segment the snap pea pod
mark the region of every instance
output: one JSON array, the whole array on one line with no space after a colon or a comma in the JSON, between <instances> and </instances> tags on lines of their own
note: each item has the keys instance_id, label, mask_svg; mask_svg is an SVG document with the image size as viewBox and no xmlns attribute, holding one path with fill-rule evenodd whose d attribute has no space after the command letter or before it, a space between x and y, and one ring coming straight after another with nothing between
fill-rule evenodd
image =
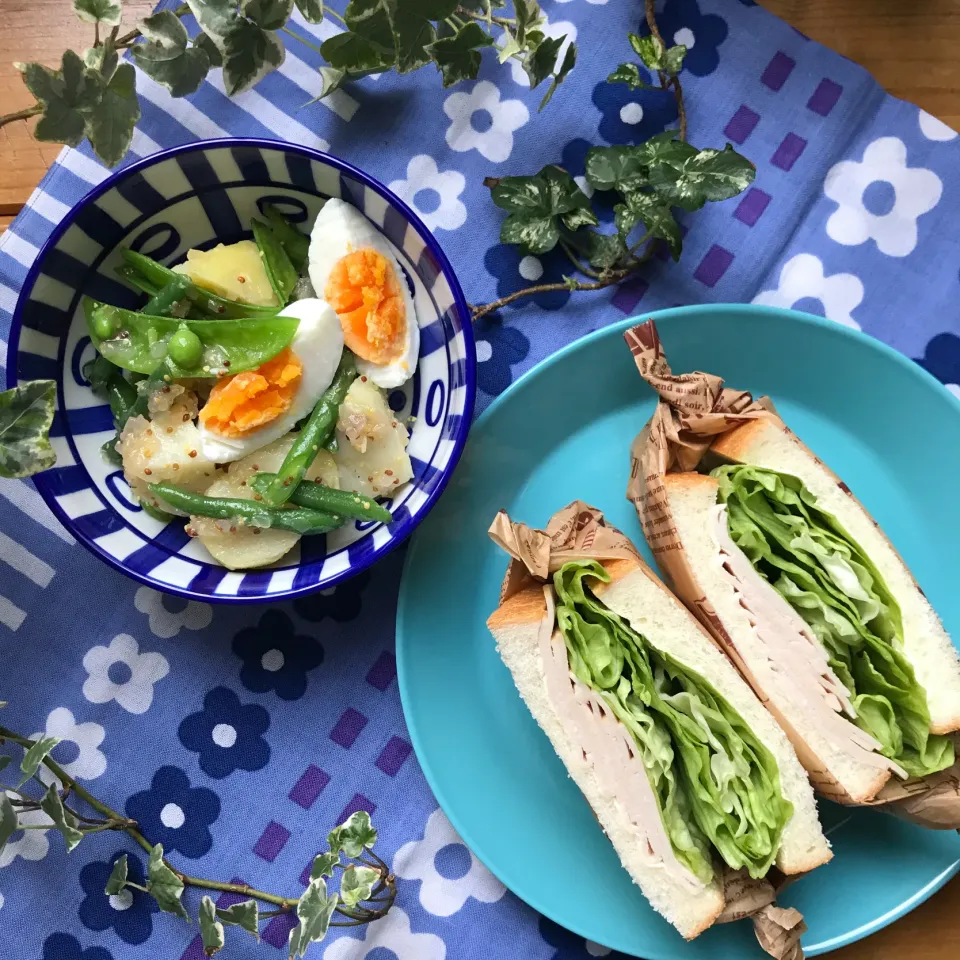
<instances>
[{"instance_id":1,"label":"snap pea pod","mask_svg":"<svg viewBox=\"0 0 960 960\"><path fill-rule=\"evenodd\" d=\"M210 497L186 491L168 483L159 483L148 486L151 492L165 502L191 515L230 520L239 519L254 527L283 529L306 535L326 533L343 525L343 519L328 513L306 508L269 507L255 500L232 498Z\"/></svg>"},{"instance_id":2,"label":"snap pea pod","mask_svg":"<svg viewBox=\"0 0 960 960\"><path fill-rule=\"evenodd\" d=\"M279 311L278 307L252 305L226 299L195 284L188 279L189 286L187 296L203 310L215 318L227 318L272 317ZM133 250L123 249L121 254L126 262L158 289L183 275Z\"/></svg>"},{"instance_id":3,"label":"snap pea pod","mask_svg":"<svg viewBox=\"0 0 960 960\"><path fill-rule=\"evenodd\" d=\"M122 281L128 285L150 297L154 296L162 289L162 285L157 285L146 278L146 277L127 262L115 267L115 271Z\"/></svg>"},{"instance_id":4,"label":"snap pea pod","mask_svg":"<svg viewBox=\"0 0 960 960\"><path fill-rule=\"evenodd\" d=\"M354 355L345 348L332 384L322 396L288 452L274 479L262 492L265 500L274 505L285 503L292 495L315 459L317 453L333 433L340 407L350 386L357 377Z\"/></svg>"},{"instance_id":5,"label":"snap pea pod","mask_svg":"<svg viewBox=\"0 0 960 960\"><path fill-rule=\"evenodd\" d=\"M374 500L352 491L335 489L313 481L301 480L290 498L290 502L300 506L329 512L344 517L388 523L392 522L392 516L388 510ZM276 474L262 473L255 476L250 484L256 492L262 495Z\"/></svg>"},{"instance_id":6,"label":"snap pea pod","mask_svg":"<svg viewBox=\"0 0 960 960\"><path fill-rule=\"evenodd\" d=\"M273 357L291 343L299 322L296 318L277 316L195 321L141 314L85 298L83 303L92 342L98 351L111 362L130 371L150 374L167 354L167 344L178 331L188 330L200 341L202 349L194 366L178 365L177 377L213 377L255 368Z\"/></svg>"},{"instance_id":7,"label":"snap pea pod","mask_svg":"<svg viewBox=\"0 0 960 960\"><path fill-rule=\"evenodd\" d=\"M179 315L177 308L186 298L190 283L186 277L179 277L166 284L152 296L140 312L149 316L170 316Z\"/></svg>"},{"instance_id":8,"label":"snap pea pod","mask_svg":"<svg viewBox=\"0 0 960 960\"><path fill-rule=\"evenodd\" d=\"M300 232L275 206L268 204L263 207L263 213L267 218L277 238L284 248L294 268L298 273L302 272L307 260L309 248L309 238Z\"/></svg>"},{"instance_id":9,"label":"snap pea pod","mask_svg":"<svg viewBox=\"0 0 960 960\"><path fill-rule=\"evenodd\" d=\"M268 225L254 218L251 223L254 238L269 281L279 303L284 306L288 303L291 294L298 281L298 272L294 267L283 245Z\"/></svg>"}]
</instances>

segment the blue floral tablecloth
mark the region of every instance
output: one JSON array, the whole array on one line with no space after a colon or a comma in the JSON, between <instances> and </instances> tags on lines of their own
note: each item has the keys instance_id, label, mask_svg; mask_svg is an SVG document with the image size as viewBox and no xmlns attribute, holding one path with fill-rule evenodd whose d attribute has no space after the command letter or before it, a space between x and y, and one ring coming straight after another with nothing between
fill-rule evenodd
<instances>
[{"instance_id":1,"label":"blue floral tablecloth","mask_svg":"<svg viewBox=\"0 0 960 960\"><path fill-rule=\"evenodd\" d=\"M95 793L132 817L190 873L294 892L328 828L356 809L370 810L399 877L397 906L373 927L334 932L315 952L326 960L579 960L610 954L539 917L505 890L459 841L425 784L405 730L394 669L394 616L403 552L334 590L284 605L240 609L181 602L138 586L91 557L52 517L29 482L0 481L0 699L10 700L4 723L63 738L53 756ZM959 237L960 145L954 132L915 106L887 97L863 69L811 41L747 0L666 0L659 22L664 36L689 46L685 77L692 140L701 147L731 141L758 165L756 183L743 196L687 217L682 261L656 261L640 281L594 294L549 293L503 311L502 321L478 324L479 411L520 373L575 337L639 311L702 301L741 301L793 306L869 332L914 358L960 396ZM319 91L316 54L290 37L285 65L253 90L229 101L216 77L189 100L177 100L140 74L143 118L134 142L134 157L189 140L228 135L271 136L330 150L376 175L417 209L454 262L470 301L484 302L536 279L559 279L565 267L559 257L524 257L497 242L501 214L490 203L483 176L533 172L552 161L580 174L589 145L640 141L676 121L672 99L603 82L618 61L632 59L624 34L639 27L641 3L624 0L545 0L550 32L576 34L580 64L542 115L521 71L485 58L479 81L443 91L435 75L370 77L322 103L305 104ZM15 835L0 856L0 954L13 960L200 960L197 930L163 913L142 893L103 894L112 859L126 850L134 879L144 871L143 856L111 833L87 839L68 857L57 834L35 829ZM86 148L64 151L0 244L0 366L18 289L50 229L106 172ZM279 916L264 928L262 946L234 929L228 957L279 957L291 924ZM297 21L292 29L314 42L338 30Z\"/></svg>"}]
</instances>

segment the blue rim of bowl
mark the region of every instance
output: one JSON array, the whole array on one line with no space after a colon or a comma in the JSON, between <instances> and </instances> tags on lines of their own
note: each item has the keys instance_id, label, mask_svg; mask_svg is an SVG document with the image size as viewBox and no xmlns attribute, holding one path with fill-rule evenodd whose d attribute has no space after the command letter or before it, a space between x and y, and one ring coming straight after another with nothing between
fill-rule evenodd
<instances>
[{"instance_id":1,"label":"blue rim of bowl","mask_svg":"<svg viewBox=\"0 0 960 960\"><path fill-rule=\"evenodd\" d=\"M400 211L417 232L437 262L450 287L457 311L464 320L463 338L466 355L466 397L461 424L454 438L454 446L447 466L436 485L429 493L421 510L402 524L396 534L383 548L333 576L322 584L311 584L270 595L231 596L201 593L188 588L162 584L132 570L95 544L91 538L77 529L42 481L42 473L31 478L40 495L59 521L86 548L111 567L142 584L169 594L208 603L241 604L276 602L331 588L360 573L404 543L432 509L459 463L473 419L476 395L476 352L469 307L453 267L439 243L419 217L408 205L375 178L346 161L319 150L283 141L260 138L227 137L203 140L166 149L143 158L110 175L81 198L55 227L29 269L12 316L8 345L7 388L18 385L19 343L24 305L40 274L43 261L73 223L79 210L112 189L116 183L131 174L177 155L210 149L250 146L294 153L331 166L380 195L386 202ZM214 560L206 566L218 566Z\"/></svg>"},{"instance_id":2,"label":"blue rim of bowl","mask_svg":"<svg viewBox=\"0 0 960 960\"><path fill-rule=\"evenodd\" d=\"M518 378L485 409L473 427L480 428L529 380L545 368L560 362L587 344L606 336L614 336L647 319L652 319L656 322L698 314L706 310L728 315L747 313L770 318L771 322L795 321L811 327L820 327L842 337L847 337L887 356L920 380L938 386L953 404L960 416L960 400L931 374L904 354L870 335L827 319L784 308L750 304L712 304L706 303L659 310L625 319L588 333L548 356ZM483 849L475 844L469 828L448 803L448 798L437 780L436 772L422 752L419 728L406 706L413 701L408 684L407 660L400 650L409 645L401 626L407 612L408 600L404 584L411 557L409 553L405 560L398 599L395 636L397 679L404 717L417 760L434 797L463 841L505 886L517 895L510 869L494 870L486 860ZM922 904L960 872L960 857L954 863L900 904L873 920L841 935L805 947L806 956L820 955L851 944L888 926ZM596 931L588 931L578 924L570 925L535 897L523 900L540 914L585 939L595 939ZM632 957L630 944L598 942L602 945ZM674 960L676 954L649 953L649 960Z\"/></svg>"}]
</instances>

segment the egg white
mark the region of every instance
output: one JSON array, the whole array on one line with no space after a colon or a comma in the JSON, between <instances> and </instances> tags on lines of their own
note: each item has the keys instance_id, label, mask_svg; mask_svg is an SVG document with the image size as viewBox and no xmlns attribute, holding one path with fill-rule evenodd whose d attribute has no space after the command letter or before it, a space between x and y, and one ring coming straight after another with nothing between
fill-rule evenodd
<instances>
[{"instance_id":1,"label":"egg white","mask_svg":"<svg viewBox=\"0 0 960 960\"><path fill-rule=\"evenodd\" d=\"M398 387L413 376L418 362L420 338L416 312L403 272L390 243L355 207L337 198L332 198L326 201L315 222L311 235L308 258L310 279L318 295L323 295L331 272L336 262L354 250L371 247L393 266L402 296L407 322L402 353L397 359L387 364L379 365L357 357L357 368L360 374L366 376L376 385L385 388Z\"/></svg>"},{"instance_id":2,"label":"egg white","mask_svg":"<svg viewBox=\"0 0 960 960\"><path fill-rule=\"evenodd\" d=\"M308 415L332 382L343 351L343 334L337 313L322 299L310 298L292 302L278 315L298 318L300 322L290 346L302 364L301 378L290 408L283 414L261 428L241 437L223 437L207 429L202 423L198 423L202 452L207 459L217 463L232 462L270 443L291 431L299 420Z\"/></svg>"}]
</instances>

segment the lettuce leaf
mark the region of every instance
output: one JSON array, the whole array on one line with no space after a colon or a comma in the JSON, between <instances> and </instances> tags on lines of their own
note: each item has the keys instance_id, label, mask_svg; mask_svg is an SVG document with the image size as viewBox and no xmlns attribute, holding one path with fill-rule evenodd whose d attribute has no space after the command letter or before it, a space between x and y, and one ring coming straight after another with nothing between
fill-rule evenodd
<instances>
[{"instance_id":1,"label":"lettuce leaf","mask_svg":"<svg viewBox=\"0 0 960 960\"><path fill-rule=\"evenodd\" d=\"M711 471L719 481L719 499L727 505L729 533L760 575L766 578L808 624L829 654L831 665L848 690L857 713L857 724L881 743L883 754L898 763L912 776L922 776L946 768L955 761L951 738L930 734L927 697L903 651L903 629L900 609L873 563L833 516L817 509L815 496L796 477L748 465L727 465Z\"/></svg>"},{"instance_id":2,"label":"lettuce leaf","mask_svg":"<svg viewBox=\"0 0 960 960\"><path fill-rule=\"evenodd\" d=\"M705 883L714 876L712 847L733 870L746 867L752 877L764 877L774 860L784 826L794 808L782 795L776 761L738 714L704 679L658 650L589 592L586 580L610 580L604 568L595 561L567 562L553 577L558 597L557 621L566 643L570 667L578 679L600 695L633 736L656 796L665 828L678 859Z\"/></svg>"}]
</instances>

